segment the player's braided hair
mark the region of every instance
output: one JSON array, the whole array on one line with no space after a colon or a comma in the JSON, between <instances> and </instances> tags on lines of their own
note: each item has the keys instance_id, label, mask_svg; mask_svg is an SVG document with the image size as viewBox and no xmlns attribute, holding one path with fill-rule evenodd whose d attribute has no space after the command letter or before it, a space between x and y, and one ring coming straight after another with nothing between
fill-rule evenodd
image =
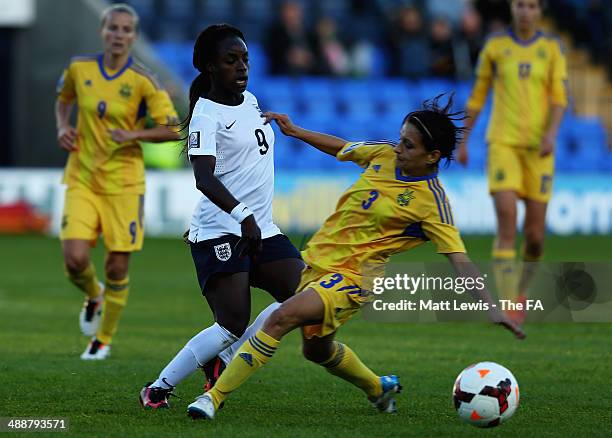
<instances>
[{"instance_id":1,"label":"player's braided hair","mask_svg":"<svg viewBox=\"0 0 612 438\"><path fill-rule=\"evenodd\" d=\"M197 100L201 97L206 97L211 87L211 80L210 75L207 70L207 65L215 60L218 54L218 46L220 42L230 37L237 37L246 42L245 38L242 32L235 27L228 24L215 24L207 27L199 34L194 44L193 57L193 67L200 72L196 78L192 81L189 92L189 112L186 120L183 125L184 129L188 127Z\"/></svg>"},{"instance_id":2,"label":"player's braided hair","mask_svg":"<svg viewBox=\"0 0 612 438\"><path fill-rule=\"evenodd\" d=\"M407 122L411 123L418 129L421 134L426 151L439 150L441 155L439 160L446 159L445 165L447 166L453 158L453 153L457 144L462 138L466 131L466 127L457 127L454 122L465 120L467 117L464 111L451 112L454 98L454 93L450 93L446 105L442 106L440 102L441 98L447 95L443 93L434 98L424 101L421 109L410 113L404 118L403 124Z\"/></svg>"}]
</instances>

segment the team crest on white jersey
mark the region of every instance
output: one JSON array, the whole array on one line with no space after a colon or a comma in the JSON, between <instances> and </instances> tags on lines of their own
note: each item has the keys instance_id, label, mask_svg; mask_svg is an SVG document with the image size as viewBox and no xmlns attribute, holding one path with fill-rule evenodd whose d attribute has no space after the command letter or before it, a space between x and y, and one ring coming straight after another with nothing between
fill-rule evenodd
<instances>
[{"instance_id":1,"label":"team crest on white jersey","mask_svg":"<svg viewBox=\"0 0 612 438\"><path fill-rule=\"evenodd\" d=\"M230 259L231 257L232 252L231 251L231 247L229 243L225 243L218 245L214 246L215 253L217 258L221 261L226 261Z\"/></svg>"},{"instance_id":2,"label":"team crest on white jersey","mask_svg":"<svg viewBox=\"0 0 612 438\"><path fill-rule=\"evenodd\" d=\"M199 148L200 146L200 131L194 131L189 134L189 139L188 148L190 149L195 148Z\"/></svg>"}]
</instances>

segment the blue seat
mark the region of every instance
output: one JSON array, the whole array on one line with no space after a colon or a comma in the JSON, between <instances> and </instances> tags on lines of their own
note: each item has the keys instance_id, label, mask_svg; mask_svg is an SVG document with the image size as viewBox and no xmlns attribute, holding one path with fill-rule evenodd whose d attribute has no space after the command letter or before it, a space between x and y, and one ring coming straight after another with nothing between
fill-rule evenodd
<instances>
[{"instance_id":1,"label":"blue seat","mask_svg":"<svg viewBox=\"0 0 612 438\"><path fill-rule=\"evenodd\" d=\"M205 25L222 22L232 22L235 16L235 9L232 1L224 0L196 0L199 12L199 20Z\"/></svg>"},{"instance_id":2,"label":"blue seat","mask_svg":"<svg viewBox=\"0 0 612 438\"><path fill-rule=\"evenodd\" d=\"M248 42L249 62L250 66L249 71L249 81L251 81L251 78L257 78L265 76L268 69L268 60L265 51L261 45L257 42Z\"/></svg>"},{"instance_id":3,"label":"blue seat","mask_svg":"<svg viewBox=\"0 0 612 438\"><path fill-rule=\"evenodd\" d=\"M261 77L252 83L250 88L255 95L260 101L260 108L264 111L268 110L276 112L286 113L290 115L294 115L299 107L299 104L295 90L295 79L279 77L271 78Z\"/></svg>"},{"instance_id":4,"label":"blue seat","mask_svg":"<svg viewBox=\"0 0 612 438\"><path fill-rule=\"evenodd\" d=\"M373 85L373 83L367 80L346 80L339 81L335 89L340 104L346 117L356 122L361 121L366 122L375 118L380 100Z\"/></svg>"},{"instance_id":5,"label":"blue seat","mask_svg":"<svg viewBox=\"0 0 612 438\"><path fill-rule=\"evenodd\" d=\"M297 140L281 135L276 135L275 146L275 165L277 169L286 170L295 170L299 168L300 164L300 157L303 147Z\"/></svg>"},{"instance_id":6,"label":"blue seat","mask_svg":"<svg viewBox=\"0 0 612 438\"><path fill-rule=\"evenodd\" d=\"M337 99L335 91L334 93L335 80L322 78L310 78L304 77L297 85L296 92L302 100L307 114L309 118L325 120L332 119L337 116Z\"/></svg>"},{"instance_id":7,"label":"blue seat","mask_svg":"<svg viewBox=\"0 0 612 438\"><path fill-rule=\"evenodd\" d=\"M486 167L487 158L488 150L487 146L484 141L479 139L475 139L475 141L470 140L468 147L469 154L468 161L467 169L478 172L484 172Z\"/></svg>"},{"instance_id":8,"label":"blue seat","mask_svg":"<svg viewBox=\"0 0 612 438\"><path fill-rule=\"evenodd\" d=\"M380 99L381 107L386 119L390 115L402 114L402 118L411 111L420 107L420 101L418 93L416 93L414 83L409 81L396 79L385 79L372 81L372 86L376 91L377 98Z\"/></svg>"},{"instance_id":9,"label":"blue seat","mask_svg":"<svg viewBox=\"0 0 612 438\"><path fill-rule=\"evenodd\" d=\"M155 51L164 64L174 67L179 62L179 58L180 54L177 52L175 43L163 41L164 42L157 42L153 44Z\"/></svg>"},{"instance_id":10,"label":"blue seat","mask_svg":"<svg viewBox=\"0 0 612 438\"><path fill-rule=\"evenodd\" d=\"M372 129L374 134L374 139L398 141L399 137L399 132L401 128L401 125L405 117L409 112L404 105L398 107L379 115L374 122L374 126Z\"/></svg>"},{"instance_id":11,"label":"blue seat","mask_svg":"<svg viewBox=\"0 0 612 438\"><path fill-rule=\"evenodd\" d=\"M605 159L607 145L605 128L599 118L575 118L570 125L570 136L569 151L571 158L568 162L568 169L576 171L581 171L604 170L606 164L602 164Z\"/></svg>"},{"instance_id":12,"label":"blue seat","mask_svg":"<svg viewBox=\"0 0 612 438\"><path fill-rule=\"evenodd\" d=\"M468 81L462 81L456 83L453 111L465 111L468 99L471 93L472 88L472 84Z\"/></svg>"},{"instance_id":13,"label":"blue seat","mask_svg":"<svg viewBox=\"0 0 612 438\"><path fill-rule=\"evenodd\" d=\"M142 20L147 20L154 19L158 13L157 6L155 2L150 0L129 0L128 2L136 11L141 19Z\"/></svg>"},{"instance_id":14,"label":"blue seat","mask_svg":"<svg viewBox=\"0 0 612 438\"><path fill-rule=\"evenodd\" d=\"M157 40L171 43L181 43L184 41L189 41L193 39L193 35L191 33L192 25L185 25L185 20L178 18L172 18L168 17L156 22L155 29L156 34L155 37ZM190 57L192 49L190 49L189 51Z\"/></svg>"},{"instance_id":15,"label":"blue seat","mask_svg":"<svg viewBox=\"0 0 612 438\"><path fill-rule=\"evenodd\" d=\"M188 21L193 15L195 6L193 2L189 0L163 0L163 14L164 18L169 19L175 21L181 21L179 20Z\"/></svg>"},{"instance_id":16,"label":"blue seat","mask_svg":"<svg viewBox=\"0 0 612 438\"><path fill-rule=\"evenodd\" d=\"M333 130L334 134L348 141L368 141L381 140L376 138L372 138L372 128L366 124L357 124L353 123L349 120L345 119L340 119L338 122L338 126Z\"/></svg>"},{"instance_id":17,"label":"blue seat","mask_svg":"<svg viewBox=\"0 0 612 438\"><path fill-rule=\"evenodd\" d=\"M241 2L235 15L236 23L243 33L248 42L260 41L265 37L265 33L271 22L275 17L275 4L274 0L246 0Z\"/></svg>"},{"instance_id":18,"label":"blue seat","mask_svg":"<svg viewBox=\"0 0 612 438\"><path fill-rule=\"evenodd\" d=\"M571 162L573 159L573 155L570 150L570 139L569 135L563 134L561 130L557 138L555 153L555 170L558 172L562 172L571 171Z\"/></svg>"}]
</instances>

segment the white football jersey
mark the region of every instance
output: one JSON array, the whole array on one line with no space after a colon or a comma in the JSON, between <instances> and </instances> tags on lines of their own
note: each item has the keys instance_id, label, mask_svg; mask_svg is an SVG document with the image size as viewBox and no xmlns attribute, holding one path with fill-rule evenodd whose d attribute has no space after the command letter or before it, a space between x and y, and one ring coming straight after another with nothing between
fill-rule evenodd
<instances>
[{"instance_id":1,"label":"white football jersey","mask_svg":"<svg viewBox=\"0 0 612 438\"><path fill-rule=\"evenodd\" d=\"M246 90L242 104L235 106L223 105L201 97L197 102L189 125L188 156L208 155L216 157L215 175L235 198L249 207L252 212L264 238L280 234L280 230L272 221L272 202L274 190L274 133L271 125L265 125L255 96ZM221 237L226 234L241 236L241 226L228 214L203 195L195 208L190 225L189 240L195 242Z\"/></svg>"}]
</instances>

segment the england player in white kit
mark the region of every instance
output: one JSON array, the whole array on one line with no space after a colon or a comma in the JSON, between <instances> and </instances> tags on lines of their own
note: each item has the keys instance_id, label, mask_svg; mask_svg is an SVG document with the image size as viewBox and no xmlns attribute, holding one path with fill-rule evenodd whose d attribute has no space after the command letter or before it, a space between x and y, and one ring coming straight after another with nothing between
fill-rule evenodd
<instances>
[{"instance_id":1,"label":"england player in white kit","mask_svg":"<svg viewBox=\"0 0 612 438\"><path fill-rule=\"evenodd\" d=\"M188 154L190 158L197 156L212 156L216 158L214 175L247 210L238 212L239 218L248 216L247 212L252 212L259 227L263 239L280 234L279 228L272 222L272 200L274 188L274 133L270 124L265 124L255 96L245 90L243 102L237 106L228 106L200 97L195 106L189 128ZM234 218L216 205L207 196L202 196L194 211L189 231L189 241L196 242L213 239L228 235L241 236L240 223ZM223 250L223 255L228 256L227 252Z\"/></svg>"},{"instance_id":2,"label":"england player in white kit","mask_svg":"<svg viewBox=\"0 0 612 438\"><path fill-rule=\"evenodd\" d=\"M201 72L193 82L190 91L189 135L187 141L187 150L194 172L197 188L203 195L196 206L191 220L188 237L201 291L213 312L215 323L194 336L160 373L157 380L146 385L140 393L140 402L146 408L168 408L168 396L177 384L199 368L203 368L208 380L206 388L210 388L231 358L231 345L257 331L270 313L295 293L304 264L298 251L272 221L272 203L274 184L274 132L269 124L265 124L255 96L246 90L248 75L248 54L243 34L230 25L211 25L200 34L195 42L193 58L194 67ZM247 328L250 318L250 286L258 287L270 293L277 301L260 313L252 325Z\"/></svg>"}]
</instances>

